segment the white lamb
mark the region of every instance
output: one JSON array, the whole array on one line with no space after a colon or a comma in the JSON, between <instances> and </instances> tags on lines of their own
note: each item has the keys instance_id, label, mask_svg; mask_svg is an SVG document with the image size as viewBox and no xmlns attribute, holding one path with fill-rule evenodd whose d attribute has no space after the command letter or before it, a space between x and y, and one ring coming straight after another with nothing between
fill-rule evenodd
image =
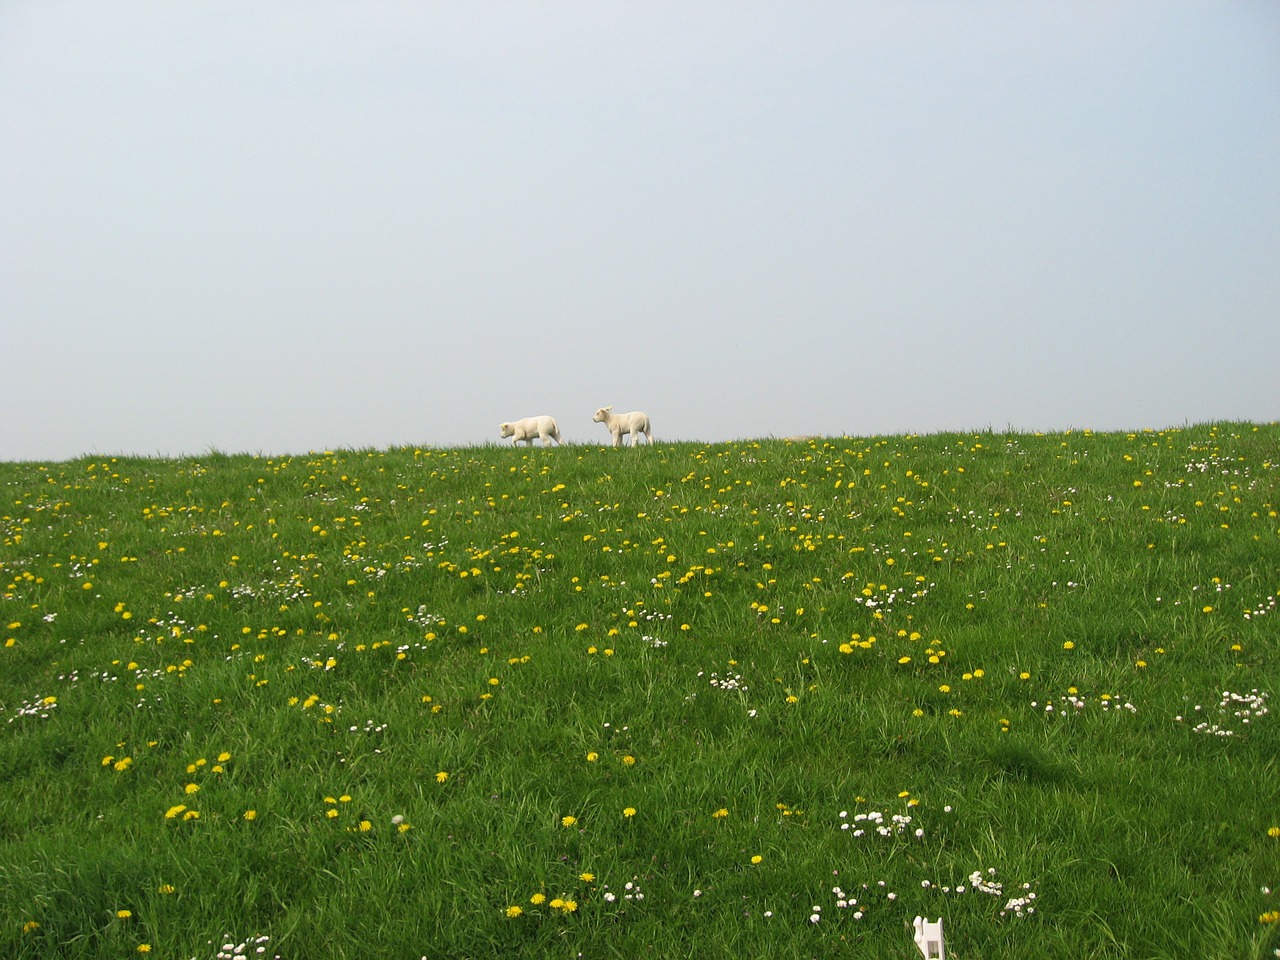
<instances>
[{"instance_id":1,"label":"white lamb","mask_svg":"<svg viewBox=\"0 0 1280 960\"><path fill-rule=\"evenodd\" d=\"M642 432L649 444L653 443L650 421L648 415L638 411L622 414L613 414L611 405L597 410L593 418L594 422L603 423L613 436L613 446L617 447L622 445L622 436L628 433L632 435L632 446L637 445Z\"/></svg>"},{"instance_id":2,"label":"white lamb","mask_svg":"<svg viewBox=\"0 0 1280 960\"><path fill-rule=\"evenodd\" d=\"M499 424L501 438L513 437L513 446L523 441L531 446L535 437L541 437L544 446L549 446L549 439L554 439L557 444L561 444L560 431L554 417L543 415Z\"/></svg>"}]
</instances>

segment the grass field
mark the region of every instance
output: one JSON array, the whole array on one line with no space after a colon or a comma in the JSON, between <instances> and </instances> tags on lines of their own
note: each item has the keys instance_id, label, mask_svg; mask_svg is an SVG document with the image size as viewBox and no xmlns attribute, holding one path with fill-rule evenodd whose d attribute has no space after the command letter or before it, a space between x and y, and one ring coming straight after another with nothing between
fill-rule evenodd
<instances>
[{"instance_id":1,"label":"grass field","mask_svg":"<svg viewBox=\"0 0 1280 960\"><path fill-rule=\"evenodd\" d=\"M911 919L943 917L951 958L1269 958L1280 955L1280 737L1272 710L1280 669L1280 424L1220 423L1137 433L967 434L609 447L354 450L272 458L218 454L174 460L93 457L66 463L0 463L0 617L0 956L19 958L274 958L915 958Z\"/></svg>"}]
</instances>

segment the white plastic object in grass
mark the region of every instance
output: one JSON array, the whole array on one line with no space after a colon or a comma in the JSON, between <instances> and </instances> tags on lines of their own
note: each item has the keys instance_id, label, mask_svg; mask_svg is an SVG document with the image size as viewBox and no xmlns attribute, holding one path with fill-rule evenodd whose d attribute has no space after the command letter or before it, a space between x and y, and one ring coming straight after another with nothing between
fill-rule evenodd
<instances>
[{"instance_id":1,"label":"white plastic object in grass","mask_svg":"<svg viewBox=\"0 0 1280 960\"><path fill-rule=\"evenodd\" d=\"M918 916L914 920L914 940L924 959L925 960L945 960L945 953L941 917L936 921L930 921Z\"/></svg>"}]
</instances>

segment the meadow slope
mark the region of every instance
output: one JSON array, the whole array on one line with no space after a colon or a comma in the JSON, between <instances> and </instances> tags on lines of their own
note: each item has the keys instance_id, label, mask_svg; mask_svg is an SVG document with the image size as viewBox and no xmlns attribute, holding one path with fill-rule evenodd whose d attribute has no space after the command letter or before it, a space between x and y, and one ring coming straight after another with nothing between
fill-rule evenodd
<instances>
[{"instance_id":1,"label":"meadow slope","mask_svg":"<svg viewBox=\"0 0 1280 960\"><path fill-rule=\"evenodd\" d=\"M1273 958L1280 947L1280 743L1273 708L1280 655L1280 424L1218 423L1130 433L964 434L607 447L340 450L274 458L219 454L171 460L114 457L0 465L0 956L20 958L293 958L918 957L909 932L913 916L943 917L952 958Z\"/></svg>"}]
</instances>

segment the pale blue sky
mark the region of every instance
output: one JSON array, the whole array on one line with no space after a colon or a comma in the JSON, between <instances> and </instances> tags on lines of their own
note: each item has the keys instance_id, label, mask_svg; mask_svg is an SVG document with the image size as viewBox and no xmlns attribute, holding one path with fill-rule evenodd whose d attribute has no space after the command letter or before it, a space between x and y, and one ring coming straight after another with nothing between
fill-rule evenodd
<instances>
[{"instance_id":1,"label":"pale blue sky","mask_svg":"<svg viewBox=\"0 0 1280 960\"><path fill-rule=\"evenodd\" d=\"M71 2L0 2L0 315L6 360L0 382L0 459L60 459L100 453L302 452L335 447L498 442L499 421L549 412L570 441L606 441L595 407L647 410L658 438L716 440L764 435L1163 427L1214 419L1280 419L1280 2L709 2L579 3Z\"/></svg>"}]
</instances>

